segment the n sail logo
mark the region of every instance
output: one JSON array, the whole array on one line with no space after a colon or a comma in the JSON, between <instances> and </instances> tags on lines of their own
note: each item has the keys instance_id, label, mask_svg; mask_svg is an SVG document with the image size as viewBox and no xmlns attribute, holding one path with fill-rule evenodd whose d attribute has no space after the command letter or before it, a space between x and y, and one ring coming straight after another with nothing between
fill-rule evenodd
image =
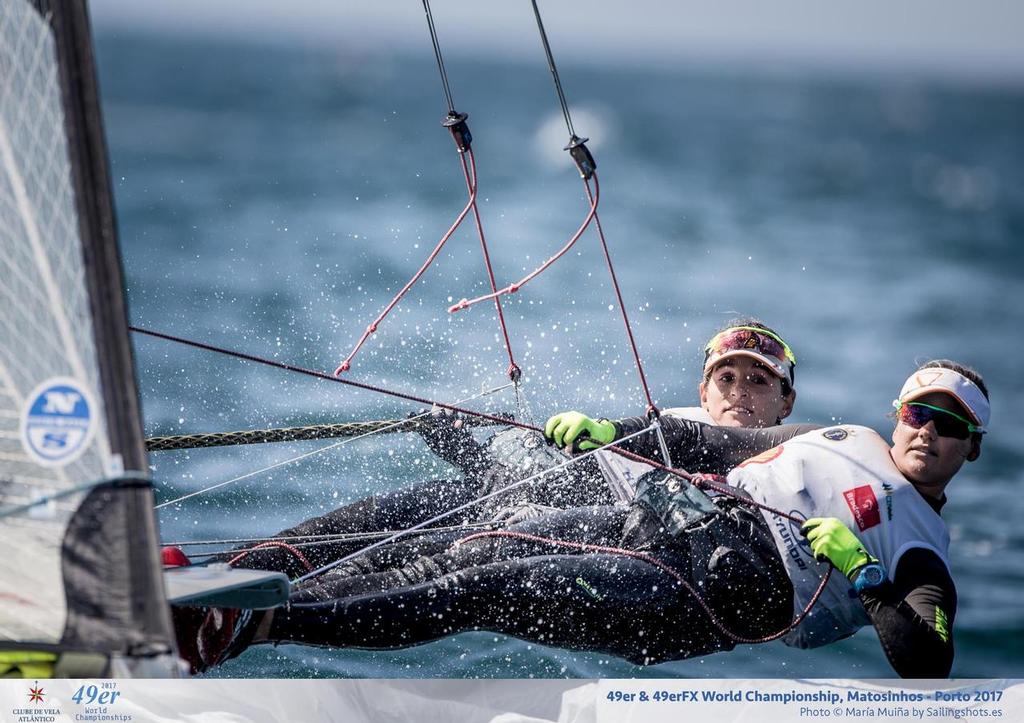
<instances>
[{"instance_id":1,"label":"n sail logo","mask_svg":"<svg viewBox=\"0 0 1024 723\"><path fill-rule=\"evenodd\" d=\"M49 390L44 393L44 402L42 405L41 411L47 414L70 415L74 415L79 404L82 399L82 395L76 392L65 390Z\"/></svg>"},{"instance_id":2,"label":"n sail logo","mask_svg":"<svg viewBox=\"0 0 1024 723\"><path fill-rule=\"evenodd\" d=\"M24 450L33 461L40 465L50 467L64 466L78 458L85 450L91 441L97 425L98 410L84 385L72 378L52 378L37 386L28 397L21 416L21 439Z\"/></svg>"}]
</instances>

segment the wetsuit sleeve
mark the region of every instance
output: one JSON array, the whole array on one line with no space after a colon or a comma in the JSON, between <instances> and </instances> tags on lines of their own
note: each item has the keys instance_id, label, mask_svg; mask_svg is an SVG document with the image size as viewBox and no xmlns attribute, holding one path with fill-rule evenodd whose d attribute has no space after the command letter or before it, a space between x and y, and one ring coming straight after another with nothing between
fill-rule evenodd
<instances>
[{"instance_id":1,"label":"wetsuit sleeve","mask_svg":"<svg viewBox=\"0 0 1024 723\"><path fill-rule=\"evenodd\" d=\"M915 548L903 553L892 580L861 594L861 600L871 619L886 655L896 673L905 678L945 678L949 676L954 656L952 629L957 603L955 586L945 565L934 552L921 548Z\"/></svg>"},{"instance_id":2,"label":"wetsuit sleeve","mask_svg":"<svg viewBox=\"0 0 1024 723\"><path fill-rule=\"evenodd\" d=\"M456 426L457 418L447 414L431 415L424 416L415 428L427 445L436 456L460 470L468 477L475 478L482 477L494 464L481 444L477 442L466 426Z\"/></svg>"},{"instance_id":3,"label":"wetsuit sleeve","mask_svg":"<svg viewBox=\"0 0 1024 723\"><path fill-rule=\"evenodd\" d=\"M795 436L820 428L817 424L789 424L757 429L715 426L666 415L660 418L673 466L714 474L726 474L740 463L754 455L772 448ZM654 433L637 436L623 444L623 448L656 461L662 462L660 447ZM646 428L650 423L643 417L632 417L614 421L617 439Z\"/></svg>"}]
</instances>

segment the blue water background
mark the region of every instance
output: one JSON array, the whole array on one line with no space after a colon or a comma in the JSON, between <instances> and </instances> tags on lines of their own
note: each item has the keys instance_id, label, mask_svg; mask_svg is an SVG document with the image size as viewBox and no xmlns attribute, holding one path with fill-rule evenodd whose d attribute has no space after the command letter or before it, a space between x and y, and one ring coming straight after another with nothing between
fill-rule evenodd
<instances>
[{"instance_id":1,"label":"blue water background","mask_svg":"<svg viewBox=\"0 0 1024 723\"><path fill-rule=\"evenodd\" d=\"M1024 554L1019 373L1024 310L1020 243L1024 230L1024 93L1019 85L702 64L671 68L615 67L598 59L561 68L579 133L590 136L601 179L601 213L655 398L663 406L694 404L703 342L735 313L758 315L782 331L798 355L796 421L863 423L887 431L890 401L917 361L950 356L976 366L987 378L995 409L982 457L957 476L945 511L959 596L954 676L1022 677ZM403 56L107 31L97 37L102 89L133 322L319 370L332 371L379 308L408 279L466 202L455 148L439 122L446 110L429 47ZM448 58L457 107L469 113L479 165L480 205L500 283L529 271L568 238L587 211L580 181L562 148L567 137L543 61L505 61L454 55ZM213 673L226 676L511 677L549 676L886 677L892 673L871 629L849 640L815 651L794 651L778 643L643 669L608 656L554 650L489 633L466 634L402 652L337 651L287 646L254 649ZM610 417L640 413L644 404L595 236L589 232L566 258L505 303L512 341L536 418L571 407ZM147 434L181 433L402 416L416 405L165 343L135 337ZM503 383L506 363L491 305L449 316L448 303L486 290L478 243L469 222L356 360L351 378L450 402ZM392 435L347 444L166 509L159 515L164 540L217 539L265 534L367 494L446 473L415 437ZM330 445L311 443L153 454L152 463L161 501ZM506 392L473 403L479 408L511 409L513 399Z\"/></svg>"}]
</instances>

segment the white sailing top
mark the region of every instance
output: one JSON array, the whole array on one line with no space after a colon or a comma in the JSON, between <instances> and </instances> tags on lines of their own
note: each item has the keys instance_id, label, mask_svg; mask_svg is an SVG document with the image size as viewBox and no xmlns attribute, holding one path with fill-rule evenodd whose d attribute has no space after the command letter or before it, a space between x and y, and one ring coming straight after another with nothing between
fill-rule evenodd
<instances>
[{"instance_id":1,"label":"white sailing top","mask_svg":"<svg viewBox=\"0 0 1024 723\"><path fill-rule=\"evenodd\" d=\"M804 519L835 516L850 528L870 553L879 559L891 577L905 551L918 547L933 551L948 566L949 533L943 520L897 469L889 454L889 446L877 432L862 426L840 425L803 434L742 463L727 476L730 484L749 493L753 499ZM834 572L821 598L804 621L783 639L788 645L807 648L820 646L851 635L871 621L848 579ZM794 612L802 611L819 585L827 564L814 561L808 541L800 534L800 524L764 512L794 586Z\"/></svg>"},{"instance_id":2,"label":"white sailing top","mask_svg":"<svg viewBox=\"0 0 1024 723\"><path fill-rule=\"evenodd\" d=\"M631 460L609 451L602 450L595 455L599 466L609 488L620 502L630 502L634 497L637 481L642 475L654 469L649 465ZM680 407L663 410L660 414L677 417L707 424L714 424L707 411L700 407Z\"/></svg>"}]
</instances>

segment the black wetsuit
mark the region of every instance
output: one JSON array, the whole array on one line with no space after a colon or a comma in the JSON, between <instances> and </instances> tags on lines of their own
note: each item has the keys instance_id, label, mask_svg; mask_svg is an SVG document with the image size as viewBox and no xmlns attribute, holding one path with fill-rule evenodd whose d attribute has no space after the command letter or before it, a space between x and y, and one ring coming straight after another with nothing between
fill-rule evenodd
<instances>
[{"instance_id":1,"label":"black wetsuit","mask_svg":"<svg viewBox=\"0 0 1024 723\"><path fill-rule=\"evenodd\" d=\"M510 537L481 537L448 550L451 543L466 534L447 533L398 542L367 553L298 588L287 609L277 612L271 637L310 644L391 647L411 644L466 630L485 628L557 645L606 651L640 663L650 663L731 648L734 643L712 624L696 599L684 592L679 582L650 562L620 554L586 555L562 546ZM648 553L707 593L707 601L720 613L725 627L745 637L760 637L787 623L793 592L761 515L724 498L689 521L690 527L670 536L647 494L630 508L607 506L560 511L509 529L554 539L615 547ZM663 423L674 465L724 473L744 459L815 427L799 424L767 429L724 429L668 417ZM660 459L657 440L637 438L630 447L642 455ZM608 495L602 481L592 473L578 495ZM687 620L686 634L656 635L667 619ZM619 422L624 434L647 427L643 419ZM533 493L531 501L551 502L551 496ZM648 477L647 490L660 490ZM565 625L565 614L573 618L573 625ZM449 612L439 617L434 606ZM661 493L659 505L669 500ZM331 515L346 515L345 508Z\"/></svg>"},{"instance_id":2,"label":"black wetsuit","mask_svg":"<svg viewBox=\"0 0 1024 723\"><path fill-rule=\"evenodd\" d=\"M698 514L683 528L653 534L649 509L608 506L563 510L507 528L506 533L538 536L558 543L511 536L481 536L399 568L348 577L339 569L298 588L288 606L274 612L269 639L317 645L381 648L406 647L464 631L487 629L558 647L606 652L643 665L731 649L734 643L717 627L675 575L690 583L719 616L723 627L745 637L760 637L783 627L792 615L792 588L769 531L758 513L729 501L720 501L714 512ZM626 551L593 553L564 546L564 542L597 545ZM630 552L645 555L646 560L629 556ZM669 574L652 560L674 572Z\"/></svg>"},{"instance_id":3,"label":"black wetsuit","mask_svg":"<svg viewBox=\"0 0 1024 723\"><path fill-rule=\"evenodd\" d=\"M688 486L673 492L649 476L631 508L599 507L562 511L512 527L507 531L644 553L674 571L673 576L649 561L618 552L595 553L520 537L485 536L399 566L416 550L376 551L297 589L289 606L275 613L269 639L318 645L388 648L413 645L463 631L487 629L551 645L610 653L638 663L652 663L728 649L734 644L721 627L745 637L759 637L783 628L792 615L792 589L762 515L725 497L714 500L715 513L697 500ZM951 632L956 603L955 588L942 562L928 550L913 550L905 554L891 581L861 596L892 666L902 676L944 677L949 673L953 652ZM674 463L699 455L711 471L735 454L743 458L757 451L750 440L781 442L800 429L724 430L681 420L666 420L665 429ZM684 591L676 575L695 587L721 620L716 627L691 592ZM645 456L657 456L656 442L640 440L629 445ZM634 420L624 420L616 425L626 434ZM455 538L450 534L437 542L446 544Z\"/></svg>"},{"instance_id":4,"label":"black wetsuit","mask_svg":"<svg viewBox=\"0 0 1024 723\"><path fill-rule=\"evenodd\" d=\"M422 434L434 453L461 471L461 477L431 480L356 501L277 533L275 537L311 538L320 535L355 534L355 539L304 546L301 552L314 567L326 565L364 547L369 543L357 533L404 530L465 505L467 509L439 520L434 526L449 526L489 520L500 510L531 503L560 508L613 503L614 499L595 463L589 459L565 469L539 478L478 503L473 502L569 458L544 443L540 434L514 428L500 432L482 445L474 440L466 430L441 429ZM238 560L237 567L281 571L293 578L308 571L300 559L288 549L271 547L254 551ZM407 549L407 544L416 545L417 555L438 549L439 540L449 539L428 529L395 549ZM226 561L238 554L236 550L219 557Z\"/></svg>"},{"instance_id":5,"label":"black wetsuit","mask_svg":"<svg viewBox=\"0 0 1024 723\"><path fill-rule=\"evenodd\" d=\"M463 472L461 477L427 481L392 492L370 496L277 533L276 537L308 538L312 536L347 534L406 529L484 496L566 459L545 445L539 434L513 428L497 434L481 446L466 429L454 427L452 418L442 417L420 430L431 451ZM674 465L688 470L724 474L746 458L773 447L796 435L817 428L813 425L784 425L762 429L717 427L666 415L661 420ZM440 521L438 526L489 520L498 510L528 503L561 508L613 504L615 500L596 463L590 457L566 469L545 476ZM308 571L299 558L287 549L272 547L251 552L236 563L238 567L282 571L294 578ZM315 567L326 565L366 546L366 540L358 539L302 547L303 556ZM624 447L660 462L660 447L652 433L632 439ZM622 436L645 429L650 422L640 417L618 421ZM437 539L418 536L413 543L419 555L437 550ZM225 561L239 554L237 550L220 557ZM404 558L389 556L394 563Z\"/></svg>"},{"instance_id":6,"label":"black wetsuit","mask_svg":"<svg viewBox=\"0 0 1024 723\"><path fill-rule=\"evenodd\" d=\"M956 588L946 566L936 554L924 548L914 548L903 554L891 578L875 589L863 592L860 597L876 631L883 649L893 668L902 677L925 678L944 678L949 676L954 658L953 623L957 608ZM945 501L929 502L938 513Z\"/></svg>"}]
</instances>

